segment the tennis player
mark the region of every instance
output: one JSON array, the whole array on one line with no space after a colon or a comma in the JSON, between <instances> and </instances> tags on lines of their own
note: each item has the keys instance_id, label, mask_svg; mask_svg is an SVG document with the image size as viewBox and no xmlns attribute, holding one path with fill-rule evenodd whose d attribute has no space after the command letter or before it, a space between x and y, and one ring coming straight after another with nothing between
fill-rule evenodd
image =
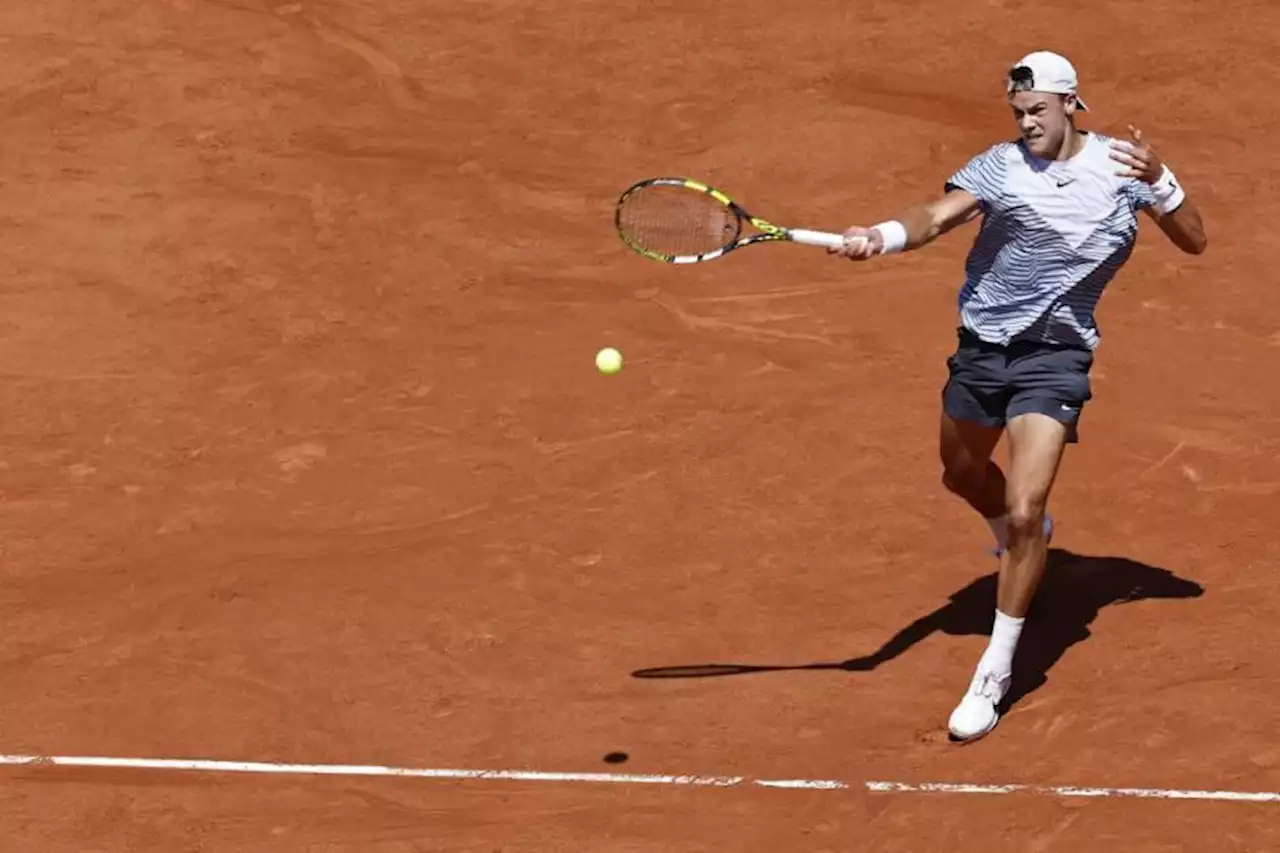
<instances>
[{"instance_id":1,"label":"tennis player","mask_svg":"<svg viewBox=\"0 0 1280 853\"><path fill-rule=\"evenodd\" d=\"M1087 108L1077 93L1077 71L1063 55L1040 50L1023 57L1006 74L1007 99L1020 132L1018 140L998 143L974 157L948 180L941 197L872 227L847 229L845 246L832 252L857 261L921 248L960 225L981 216L983 221L968 257L959 298L958 346L948 360L949 377L942 391L940 450L945 487L966 501L989 523L1001 562L991 641L978 663L968 691L949 718L951 736L966 742L989 733L999 721L999 706L1010 687L1013 659L1030 604L1043 573L1053 523L1045 511L1066 445L1078 441L1077 428L1084 405L1091 397L1089 374L1100 337L1093 311L1104 289L1130 257L1138 229L1137 211L1147 212L1176 247L1189 254L1202 254L1207 241L1200 214L1178 179L1136 128L1128 141L1077 129L1074 119ZM1003 432L1009 436L1009 471L1003 472L990 458Z\"/></svg>"}]
</instances>

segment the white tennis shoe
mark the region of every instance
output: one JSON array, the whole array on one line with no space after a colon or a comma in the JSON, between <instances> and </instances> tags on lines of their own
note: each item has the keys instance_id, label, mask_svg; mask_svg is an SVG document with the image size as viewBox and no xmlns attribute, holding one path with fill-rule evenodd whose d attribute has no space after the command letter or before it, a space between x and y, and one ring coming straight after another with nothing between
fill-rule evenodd
<instances>
[{"instance_id":1,"label":"white tennis shoe","mask_svg":"<svg viewBox=\"0 0 1280 853\"><path fill-rule=\"evenodd\" d=\"M948 724L951 735L959 741L970 741L982 737L994 729L999 720L998 706L1008 692L1012 680L1010 674L999 675L985 671L980 666L974 676L968 691L951 715Z\"/></svg>"}]
</instances>

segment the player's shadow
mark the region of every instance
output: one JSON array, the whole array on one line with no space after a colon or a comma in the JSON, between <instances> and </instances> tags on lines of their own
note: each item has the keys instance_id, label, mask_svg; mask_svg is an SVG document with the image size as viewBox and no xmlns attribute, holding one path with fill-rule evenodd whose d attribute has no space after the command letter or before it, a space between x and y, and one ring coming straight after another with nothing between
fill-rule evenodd
<instances>
[{"instance_id":1,"label":"player's shadow","mask_svg":"<svg viewBox=\"0 0 1280 853\"><path fill-rule=\"evenodd\" d=\"M1013 685L1003 704L1006 710L1047 681L1047 673L1069 648L1091 637L1090 625L1105 606L1149 599L1180 599L1200 597L1205 591L1199 583L1179 577L1167 570L1123 558L1084 556L1059 549L1050 549L1045 575L1032 607L1016 652ZM796 665L704 664L640 669L631 674L638 678L696 678L797 670L869 671L904 654L915 645L937 632L953 635L990 635L996 598L996 573L978 579L951 595L946 604L906 626L873 653L839 662L824 662Z\"/></svg>"}]
</instances>

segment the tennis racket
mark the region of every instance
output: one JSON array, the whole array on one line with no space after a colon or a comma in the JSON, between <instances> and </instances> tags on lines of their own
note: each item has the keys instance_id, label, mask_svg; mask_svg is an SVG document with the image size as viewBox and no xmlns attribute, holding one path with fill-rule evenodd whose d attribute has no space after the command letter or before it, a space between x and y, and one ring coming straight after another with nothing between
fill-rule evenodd
<instances>
[{"instance_id":1,"label":"tennis racket","mask_svg":"<svg viewBox=\"0 0 1280 853\"><path fill-rule=\"evenodd\" d=\"M786 241L835 249L843 245L845 238L840 234L780 226L751 214L724 193L696 180L674 177L657 177L641 181L626 189L618 199L615 212L615 225L624 243L642 256L667 263L684 264L710 261L740 247L762 242Z\"/></svg>"}]
</instances>

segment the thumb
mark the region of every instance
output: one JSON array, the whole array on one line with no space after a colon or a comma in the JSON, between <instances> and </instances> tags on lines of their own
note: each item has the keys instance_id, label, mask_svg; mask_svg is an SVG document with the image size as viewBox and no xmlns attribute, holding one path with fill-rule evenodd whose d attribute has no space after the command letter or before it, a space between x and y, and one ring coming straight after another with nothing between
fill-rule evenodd
<instances>
[{"instance_id":1,"label":"thumb","mask_svg":"<svg viewBox=\"0 0 1280 853\"><path fill-rule=\"evenodd\" d=\"M1135 141L1140 144L1143 144L1143 132L1131 124L1128 126L1131 135Z\"/></svg>"}]
</instances>

